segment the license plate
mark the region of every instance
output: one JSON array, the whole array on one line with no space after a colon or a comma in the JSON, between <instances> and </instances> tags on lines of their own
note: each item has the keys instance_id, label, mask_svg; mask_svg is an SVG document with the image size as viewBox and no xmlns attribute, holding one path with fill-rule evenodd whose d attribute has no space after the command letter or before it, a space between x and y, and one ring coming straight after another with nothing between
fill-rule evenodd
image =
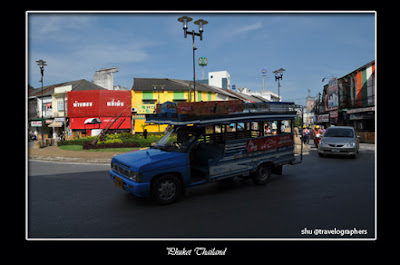
<instances>
[{"instance_id":1,"label":"license plate","mask_svg":"<svg viewBox=\"0 0 400 265\"><path fill-rule=\"evenodd\" d=\"M330 151L335 152L339 152L341 151L337 149L333 149Z\"/></svg>"},{"instance_id":2,"label":"license plate","mask_svg":"<svg viewBox=\"0 0 400 265\"><path fill-rule=\"evenodd\" d=\"M123 180L120 178L116 176L115 177L115 182L116 186L122 189L124 189L123 184Z\"/></svg>"}]
</instances>

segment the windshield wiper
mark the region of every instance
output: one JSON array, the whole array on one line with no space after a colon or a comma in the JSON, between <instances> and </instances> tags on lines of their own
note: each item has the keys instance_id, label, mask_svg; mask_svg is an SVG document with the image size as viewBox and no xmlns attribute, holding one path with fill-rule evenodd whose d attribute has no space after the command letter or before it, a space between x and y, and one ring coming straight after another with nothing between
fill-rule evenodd
<instances>
[{"instance_id":1,"label":"windshield wiper","mask_svg":"<svg viewBox=\"0 0 400 265\"><path fill-rule=\"evenodd\" d=\"M154 145L152 148L158 149L166 151L166 148L164 146L158 145Z\"/></svg>"}]
</instances>

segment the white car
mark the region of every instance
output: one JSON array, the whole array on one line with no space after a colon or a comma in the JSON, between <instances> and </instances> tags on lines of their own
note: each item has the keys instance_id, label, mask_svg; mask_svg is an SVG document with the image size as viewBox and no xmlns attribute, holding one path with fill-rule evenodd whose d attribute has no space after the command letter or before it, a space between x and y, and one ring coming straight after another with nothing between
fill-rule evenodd
<instances>
[{"instance_id":1,"label":"white car","mask_svg":"<svg viewBox=\"0 0 400 265\"><path fill-rule=\"evenodd\" d=\"M320 142L318 149L318 153L321 158L325 155L347 155L356 158L358 154L359 148L359 139L360 137L356 135L356 132L353 127L345 126L334 126L336 127L331 127L327 129Z\"/></svg>"}]
</instances>

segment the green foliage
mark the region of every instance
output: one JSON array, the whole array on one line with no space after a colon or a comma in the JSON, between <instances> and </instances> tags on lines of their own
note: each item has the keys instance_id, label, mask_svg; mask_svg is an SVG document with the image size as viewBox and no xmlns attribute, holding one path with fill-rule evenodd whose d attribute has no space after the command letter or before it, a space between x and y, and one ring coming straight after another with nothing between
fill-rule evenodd
<instances>
[{"instance_id":1,"label":"green foliage","mask_svg":"<svg viewBox=\"0 0 400 265\"><path fill-rule=\"evenodd\" d=\"M108 139L108 136L107 139L104 141L98 141L97 144L106 144L119 143L123 143L123 140L121 139Z\"/></svg>"},{"instance_id":2,"label":"green foliage","mask_svg":"<svg viewBox=\"0 0 400 265\"><path fill-rule=\"evenodd\" d=\"M159 141L165 134L159 134L149 133L146 140L141 134L137 134L133 135L125 132L118 134L107 134L105 140L103 141L98 140L97 145L105 145L114 144L113 146L120 144L134 144L131 146L137 146L142 148L145 147L150 147L152 143ZM61 141L57 142L57 146L72 145L79 145L84 146L86 142L91 143L96 137L92 136L88 136L84 137L73 139L75 140Z\"/></svg>"}]
</instances>

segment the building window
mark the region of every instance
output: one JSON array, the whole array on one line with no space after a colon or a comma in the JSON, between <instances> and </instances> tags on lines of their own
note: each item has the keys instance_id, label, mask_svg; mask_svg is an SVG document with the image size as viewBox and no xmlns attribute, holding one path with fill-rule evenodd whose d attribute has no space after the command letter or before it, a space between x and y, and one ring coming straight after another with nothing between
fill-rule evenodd
<instances>
[{"instance_id":1,"label":"building window","mask_svg":"<svg viewBox=\"0 0 400 265\"><path fill-rule=\"evenodd\" d=\"M144 99L142 100L143 104L156 104L156 100L150 99L152 100L148 100Z\"/></svg>"},{"instance_id":2,"label":"building window","mask_svg":"<svg viewBox=\"0 0 400 265\"><path fill-rule=\"evenodd\" d=\"M143 98L143 100L153 100L153 91L144 91L142 92Z\"/></svg>"},{"instance_id":3,"label":"building window","mask_svg":"<svg viewBox=\"0 0 400 265\"><path fill-rule=\"evenodd\" d=\"M228 82L227 78L222 78L222 88L227 89L228 89Z\"/></svg>"},{"instance_id":4,"label":"building window","mask_svg":"<svg viewBox=\"0 0 400 265\"><path fill-rule=\"evenodd\" d=\"M173 94L173 99L175 103L178 100L186 100L184 95L184 91L174 91Z\"/></svg>"}]
</instances>

